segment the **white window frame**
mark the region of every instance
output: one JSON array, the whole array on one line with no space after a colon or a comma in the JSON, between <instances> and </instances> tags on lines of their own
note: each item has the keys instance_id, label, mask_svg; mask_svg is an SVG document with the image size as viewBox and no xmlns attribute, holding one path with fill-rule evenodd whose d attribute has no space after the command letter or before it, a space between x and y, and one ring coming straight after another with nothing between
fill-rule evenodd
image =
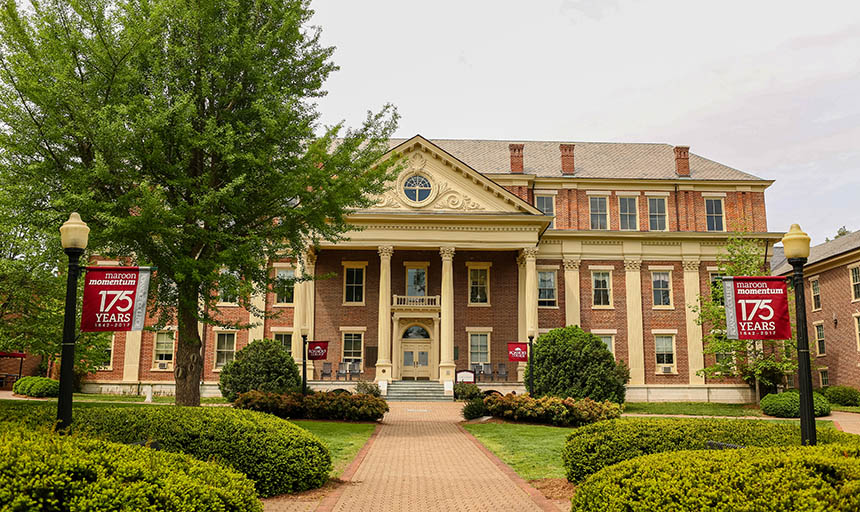
<instances>
[{"instance_id":1,"label":"white window frame","mask_svg":"<svg viewBox=\"0 0 860 512\"><path fill-rule=\"evenodd\" d=\"M652 332L654 341L655 353L656 375L672 375L677 374L677 366L678 362L677 349L677 330L665 329L667 330L655 329ZM671 339L672 353L672 364L660 363L657 358L657 339L662 337L667 337ZM660 370L665 367L672 367L672 372L665 373Z\"/></svg>"},{"instance_id":2,"label":"white window frame","mask_svg":"<svg viewBox=\"0 0 860 512\"><path fill-rule=\"evenodd\" d=\"M278 290L274 289L273 307L293 307L295 303L295 282L293 282L293 302L278 302L279 295ZM293 274L293 278L295 278L295 269L292 264L277 263L273 264L274 276L276 279L281 271L291 271Z\"/></svg>"},{"instance_id":3,"label":"white window frame","mask_svg":"<svg viewBox=\"0 0 860 512\"><path fill-rule=\"evenodd\" d=\"M272 340L279 344L277 337L286 335L290 336L290 342L289 347L284 347L292 357L292 339L295 334L292 328L284 328L275 330L275 328L272 328ZM281 344L282 348L283 346L282 342Z\"/></svg>"},{"instance_id":4,"label":"white window frame","mask_svg":"<svg viewBox=\"0 0 860 512\"><path fill-rule=\"evenodd\" d=\"M365 330L350 328L345 329L341 328L341 347L340 362L353 362L354 357L349 358L352 360L347 361L346 356L346 338L348 334L352 336L356 335L360 336L359 362L360 372L363 373L365 364L364 355L366 345L366 334Z\"/></svg>"},{"instance_id":5,"label":"white window frame","mask_svg":"<svg viewBox=\"0 0 860 512\"><path fill-rule=\"evenodd\" d=\"M852 303L860 301L860 294L855 293L855 286L860 287L860 262L858 262L848 266L849 278L851 289ZM854 282L855 270L857 275L858 280Z\"/></svg>"},{"instance_id":6,"label":"white window frame","mask_svg":"<svg viewBox=\"0 0 860 512\"><path fill-rule=\"evenodd\" d=\"M408 295L409 287L409 280L408 275L410 269L423 269L425 273L425 292L423 297L429 296L430 276L429 271L430 261L404 261L404 290L403 292L405 296L416 297L421 297L420 295L412 296Z\"/></svg>"},{"instance_id":7,"label":"white window frame","mask_svg":"<svg viewBox=\"0 0 860 512\"><path fill-rule=\"evenodd\" d=\"M473 363L476 364L492 364L492 351L491 347L492 327L467 327L468 347L467 346L468 356L468 369L471 369ZM487 361L473 361L472 356L472 335L486 335L487 343Z\"/></svg>"},{"instance_id":8,"label":"white window frame","mask_svg":"<svg viewBox=\"0 0 860 512\"><path fill-rule=\"evenodd\" d=\"M853 327L857 343L857 350L860 351L860 312L855 312L852 316L854 323Z\"/></svg>"},{"instance_id":9,"label":"white window frame","mask_svg":"<svg viewBox=\"0 0 860 512\"><path fill-rule=\"evenodd\" d=\"M174 327L161 330L154 332L153 340L152 371L157 371L166 372L171 371L172 373L174 367L176 354L176 331ZM158 366L159 360L157 359L158 353L158 338L159 334L164 334L168 333L172 335L172 359L169 361L168 368L164 369L159 369Z\"/></svg>"},{"instance_id":10,"label":"white window frame","mask_svg":"<svg viewBox=\"0 0 860 512\"><path fill-rule=\"evenodd\" d=\"M619 215L619 230L624 231L640 231L639 220L639 213L638 209L639 205L639 199L638 195L617 193L619 194L616 194L618 199ZM622 228L622 218L621 203L625 199L634 199L634 228Z\"/></svg>"},{"instance_id":11,"label":"white window frame","mask_svg":"<svg viewBox=\"0 0 860 512\"><path fill-rule=\"evenodd\" d=\"M96 371L112 371L113 367L112 363L113 363L116 334L112 332L111 336L110 349L109 348L110 353L110 357L107 365L101 366L96 369ZM99 265L99 263L96 264Z\"/></svg>"},{"instance_id":12,"label":"white window frame","mask_svg":"<svg viewBox=\"0 0 860 512\"><path fill-rule=\"evenodd\" d=\"M611 226L609 215L610 215L609 208L609 195L588 195L589 205L589 230L610 230ZM606 228L595 228L592 223L592 215L594 215L592 207L591 199L603 199L606 209L605 213L603 215L605 220Z\"/></svg>"},{"instance_id":13,"label":"white window frame","mask_svg":"<svg viewBox=\"0 0 860 512\"><path fill-rule=\"evenodd\" d=\"M663 232L668 231L669 227L668 220L668 202L666 197L658 196L649 196L646 192L646 198L648 201L648 230L656 232ZM658 216L662 214L656 214L652 213L651 204L651 200L661 201L663 205L663 210L662 216L664 227L664 229L653 229L651 225L651 219L652 215Z\"/></svg>"},{"instance_id":14,"label":"white window frame","mask_svg":"<svg viewBox=\"0 0 860 512\"><path fill-rule=\"evenodd\" d=\"M810 290L810 296L812 311L821 311L823 303L821 296L821 289L820 285L819 276L813 276L808 279ZM816 296L818 297L818 307L816 307ZM816 294L815 291L816 285L818 289L818 293Z\"/></svg>"},{"instance_id":15,"label":"white window frame","mask_svg":"<svg viewBox=\"0 0 860 512\"><path fill-rule=\"evenodd\" d=\"M813 329L816 357L826 356L826 334L824 328L824 321L816 321L812 323ZM824 352L820 351L820 342L824 342L824 346L825 348ZM819 332L819 326L821 333L821 337L818 336Z\"/></svg>"},{"instance_id":16,"label":"white window frame","mask_svg":"<svg viewBox=\"0 0 860 512\"><path fill-rule=\"evenodd\" d=\"M610 337L610 350L614 358L616 358L615 344L615 340L617 335L617 329L591 329L590 333L598 337Z\"/></svg>"},{"instance_id":17,"label":"white window frame","mask_svg":"<svg viewBox=\"0 0 860 512\"><path fill-rule=\"evenodd\" d=\"M674 303L673 274L673 270L669 269L659 269L650 267L652 294L652 308L656 310L675 310ZM655 274L668 274L668 281L669 305L657 305L654 301Z\"/></svg>"},{"instance_id":18,"label":"white window frame","mask_svg":"<svg viewBox=\"0 0 860 512\"><path fill-rule=\"evenodd\" d=\"M590 274L591 282L592 301L591 308L594 309L614 309L613 288L613 269L605 268L598 268L590 267L591 275ZM595 273L605 273L609 274L608 285L609 305L599 305L595 303L596 294L595 279Z\"/></svg>"},{"instance_id":19,"label":"white window frame","mask_svg":"<svg viewBox=\"0 0 860 512\"><path fill-rule=\"evenodd\" d=\"M223 295L222 290L219 283L217 290L218 297L217 295L217 300L216 307L239 307L239 297L237 292L236 300L232 302L230 301L226 301L222 300ZM229 274L229 272L225 270L221 272L221 275Z\"/></svg>"},{"instance_id":20,"label":"white window frame","mask_svg":"<svg viewBox=\"0 0 860 512\"><path fill-rule=\"evenodd\" d=\"M559 307L558 284L558 267L552 266L542 266L538 265L536 270L537 272L537 284L538 288L537 292L539 309L556 309ZM553 273L553 305L540 305L540 273ZM547 298L542 300L548 300Z\"/></svg>"},{"instance_id":21,"label":"white window frame","mask_svg":"<svg viewBox=\"0 0 860 512\"><path fill-rule=\"evenodd\" d=\"M824 387L829 386L829 367L824 367L818 369L819 377L819 381L820 387ZM825 373L827 378L826 377L827 382L825 384Z\"/></svg>"},{"instance_id":22,"label":"white window frame","mask_svg":"<svg viewBox=\"0 0 860 512\"><path fill-rule=\"evenodd\" d=\"M725 201L724 197L715 197L704 195L703 199L704 203L704 210L706 217L705 227L708 232L726 232L726 222ZM721 215L721 229L715 230L708 229L707 221L710 214L707 213L707 207L708 201L719 201L720 205Z\"/></svg>"},{"instance_id":23,"label":"white window frame","mask_svg":"<svg viewBox=\"0 0 860 512\"><path fill-rule=\"evenodd\" d=\"M218 336L221 334L233 334L233 360L235 360L235 353L237 352L238 338L238 331L233 329L212 329L215 336L213 351L213 372L220 372L226 364L218 366L218 355L219 351L218 346Z\"/></svg>"},{"instance_id":24,"label":"white window frame","mask_svg":"<svg viewBox=\"0 0 860 512\"><path fill-rule=\"evenodd\" d=\"M365 306L367 293L367 271L368 261L342 261L341 263L343 268L342 291L342 305L347 306ZM347 301L347 269L362 269L362 282L361 286L362 290L362 301Z\"/></svg>"},{"instance_id":25,"label":"white window frame","mask_svg":"<svg viewBox=\"0 0 860 512\"><path fill-rule=\"evenodd\" d=\"M467 303L469 307L491 307L491 272L492 262L466 262L467 272L467 278L468 282L467 291ZM486 270L486 302L472 302L471 290L472 286L471 274L472 270Z\"/></svg>"},{"instance_id":26,"label":"white window frame","mask_svg":"<svg viewBox=\"0 0 860 512\"><path fill-rule=\"evenodd\" d=\"M550 215L554 218L550 222L548 229L555 229L556 211L557 213L556 204L556 195L535 191L535 207L545 215ZM538 198L545 200L549 198L552 210L552 213L547 213L542 210L538 205Z\"/></svg>"}]
</instances>

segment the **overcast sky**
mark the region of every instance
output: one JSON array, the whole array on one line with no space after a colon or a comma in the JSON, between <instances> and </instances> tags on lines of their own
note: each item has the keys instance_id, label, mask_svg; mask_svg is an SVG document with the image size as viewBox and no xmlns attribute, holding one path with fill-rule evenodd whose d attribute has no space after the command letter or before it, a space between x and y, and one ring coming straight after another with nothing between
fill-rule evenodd
<instances>
[{"instance_id":1,"label":"overcast sky","mask_svg":"<svg viewBox=\"0 0 860 512\"><path fill-rule=\"evenodd\" d=\"M343 120L357 126L368 109L376 110L387 101L397 106L402 117L397 135L445 138L646 142L690 145L692 152L776 182L767 192L768 229L781 232L797 221L819 244L843 225L860 230L860 2L539 0L503 1L316 0L314 23L322 26L324 43L338 47L333 60L342 68L325 84L330 94L319 103L326 124Z\"/></svg>"}]
</instances>

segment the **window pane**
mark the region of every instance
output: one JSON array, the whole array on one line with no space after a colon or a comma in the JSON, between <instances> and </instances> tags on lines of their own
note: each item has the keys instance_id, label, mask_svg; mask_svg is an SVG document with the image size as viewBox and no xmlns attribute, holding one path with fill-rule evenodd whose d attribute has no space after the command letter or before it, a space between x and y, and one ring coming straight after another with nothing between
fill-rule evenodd
<instances>
[{"instance_id":1,"label":"window pane","mask_svg":"<svg viewBox=\"0 0 860 512\"><path fill-rule=\"evenodd\" d=\"M556 294L555 281L556 275L554 271L538 271L538 306L556 306Z\"/></svg>"},{"instance_id":2,"label":"window pane","mask_svg":"<svg viewBox=\"0 0 860 512\"><path fill-rule=\"evenodd\" d=\"M634 230L638 229L637 222L636 202L637 203L636 198L630 197L621 197L619 200L620 222L620 229L625 230Z\"/></svg>"},{"instance_id":3,"label":"window pane","mask_svg":"<svg viewBox=\"0 0 860 512\"><path fill-rule=\"evenodd\" d=\"M610 352L614 353L613 348L613 336L611 335L601 335L597 337L599 337L601 341L605 344L607 348Z\"/></svg>"},{"instance_id":4,"label":"window pane","mask_svg":"<svg viewBox=\"0 0 860 512\"><path fill-rule=\"evenodd\" d=\"M488 269L470 269L470 303L488 303L487 283L488 279Z\"/></svg>"},{"instance_id":5,"label":"window pane","mask_svg":"<svg viewBox=\"0 0 860 512\"><path fill-rule=\"evenodd\" d=\"M610 306L610 272L593 272L593 305L600 306Z\"/></svg>"},{"instance_id":6,"label":"window pane","mask_svg":"<svg viewBox=\"0 0 860 512\"><path fill-rule=\"evenodd\" d=\"M488 343L488 335L483 333L470 333L470 345L471 363L485 363L489 362Z\"/></svg>"},{"instance_id":7,"label":"window pane","mask_svg":"<svg viewBox=\"0 0 860 512\"><path fill-rule=\"evenodd\" d=\"M654 305L657 306L671 306L670 288L669 278L670 276L669 272L652 272L653 295Z\"/></svg>"},{"instance_id":8,"label":"window pane","mask_svg":"<svg viewBox=\"0 0 860 512\"><path fill-rule=\"evenodd\" d=\"M669 365L674 364L673 341L673 336L656 336L655 338L656 354L657 364L662 364Z\"/></svg>"},{"instance_id":9,"label":"window pane","mask_svg":"<svg viewBox=\"0 0 860 512\"><path fill-rule=\"evenodd\" d=\"M294 295L294 283L290 281L291 282L281 282L277 283L275 288L276 292L276 303L292 303ZM277 278L286 280L294 278L294 270L290 269L279 269L277 272Z\"/></svg>"},{"instance_id":10,"label":"window pane","mask_svg":"<svg viewBox=\"0 0 860 512\"><path fill-rule=\"evenodd\" d=\"M216 340L216 367L221 367L233 360L235 351L235 334L231 333L218 333Z\"/></svg>"},{"instance_id":11,"label":"window pane","mask_svg":"<svg viewBox=\"0 0 860 512\"><path fill-rule=\"evenodd\" d=\"M853 299L856 300L860 299L860 267L856 267L851 269L852 287L853 295Z\"/></svg>"},{"instance_id":12,"label":"window pane","mask_svg":"<svg viewBox=\"0 0 860 512\"><path fill-rule=\"evenodd\" d=\"M603 197L590 197L590 204L591 229L607 229L607 198Z\"/></svg>"},{"instance_id":13,"label":"window pane","mask_svg":"<svg viewBox=\"0 0 860 512\"><path fill-rule=\"evenodd\" d=\"M426 269L422 268L407 268L407 296L426 296Z\"/></svg>"},{"instance_id":14,"label":"window pane","mask_svg":"<svg viewBox=\"0 0 860 512\"><path fill-rule=\"evenodd\" d=\"M158 362L169 362L173 361L173 344L174 338L172 332L157 332L155 340L155 360Z\"/></svg>"},{"instance_id":15,"label":"window pane","mask_svg":"<svg viewBox=\"0 0 860 512\"><path fill-rule=\"evenodd\" d=\"M706 213L707 227L708 231L723 231L722 206L722 200L718 199L705 199L706 207Z\"/></svg>"},{"instance_id":16,"label":"window pane","mask_svg":"<svg viewBox=\"0 0 860 512\"><path fill-rule=\"evenodd\" d=\"M649 198L649 226L650 230L658 231L662 231L666 230L666 216L665 199L661 198Z\"/></svg>"},{"instance_id":17,"label":"window pane","mask_svg":"<svg viewBox=\"0 0 860 512\"><path fill-rule=\"evenodd\" d=\"M344 343L343 358L344 362L361 362L362 358L362 333L344 333Z\"/></svg>"},{"instance_id":18,"label":"window pane","mask_svg":"<svg viewBox=\"0 0 860 512\"><path fill-rule=\"evenodd\" d=\"M279 343L281 347L285 350L291 355L292 353L292 334L288 333L276 333L274 336L275 341Z\"/></svg>"}]
</instances>

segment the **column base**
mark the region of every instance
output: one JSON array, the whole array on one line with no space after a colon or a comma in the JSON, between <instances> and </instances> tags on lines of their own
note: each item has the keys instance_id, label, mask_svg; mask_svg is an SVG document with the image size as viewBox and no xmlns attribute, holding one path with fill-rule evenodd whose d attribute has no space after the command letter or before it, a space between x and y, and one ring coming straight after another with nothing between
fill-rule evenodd
<instances>
[{"instance_id":1,"label":"column base","mask_svg":"<svg viewBox=\"0 0 860 512\"><path fill-rule=\"evenodd\" d=\"M393 381L392 375L392 371L393 371L391 362L377 362L376 367L376 382L379 383L385 382L386 383Z\"/></svg>"},{"instance_id":2,"label":"column base","mask_svg":"<svg viewBox=\"0 0 860 512\"><path fill-rule=\"evenodd\" d=\"M453 389L455 377L455 371L456 365L452 362L444 362L439 364L439 380L443 383L445 396L453 396Z\"/></svg>"},{"instance_id":3,"label":"column base","mask_svg":"<svg viewBox=\"0 0 860 512\"><path fill-rule=\"evenodd\" d=\"M520 362L517 367L517 378L518 382L520 382L524 383L525 381L525 375L526 367L527 367L526 363Z\"/></svg>"}]
</instances>

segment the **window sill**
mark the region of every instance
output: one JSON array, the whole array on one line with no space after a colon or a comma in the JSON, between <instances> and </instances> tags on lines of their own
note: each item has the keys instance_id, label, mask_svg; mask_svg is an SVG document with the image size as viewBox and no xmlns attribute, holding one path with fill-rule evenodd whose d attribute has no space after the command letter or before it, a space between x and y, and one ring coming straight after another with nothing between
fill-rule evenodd
<instances>
[{"instance_id":1,"label":"window sill","mask_svg":"<svg viewBox=\"0 0 860 512\"><path fill-rule=\"evenodd\" d=\"M811 312L815 312L822 311L822 308L820 307L817 309L812 309Z\"/></svg>"},{"instance_id":2,"label":"window sill","mask_svg":"<svg viewBox=\"0 0 860 512\"><path fill-rule=\"evenodd\" d=\"M553 306L538 306L540 310L541 309L551 309L549 310L555 309L559 309L559 306L557 305Z\"/></svg>"},{"instance_id":3,"label":"window sill","mask_svg":"<svg viewBox=\"0 0 860 512\"><path fill-rule=\"evenodd\" d=\"M342 306L349 307L362 307L366 305L366 303L364 302L344 302L343 301Z\"/></svg>"},{"instance_id":4,"label":"window sill","mask_svg":"<svg viewBox=\"0 0 860 512\"><path fill-rule=\"evenodd\" d=\"M591 308L591 309L596 310L613 310L615 309L614 306L594 306L594 304Z\"/></svg>"},{"instance_id":5,"label":"window sill","mask_svg":"<svg viewBox=\"0 0 860 512\"><path fill-rule=\"evenodd\" d=\"M159 372L164 373L171 372L171 374L174 370L172 368L166 369L155 368L151 368L150 371L153 372Z\"/></svg>"},{"instance_id":6,"label":"window sill","mask_svg":"<svg viewBox=\"0 0 860 512\"><path fill-rule=\"evenodd\" d=\"M113 371L113 368L111 367L98 367L100 368L96 368L96 372L106 372ZM858 366L860 366L859 364Z\"/></svg>"},{"instance_id":7,"label":"window sill","mask_svg":"<svg viewBox=\"0 0 860 512\"><path fill-rule=\"evenodd\" d=\"M216 302L216 307L239 307L239 304L234 302L218 302L217 304Z\"/></svg>"},{"instance_id":8,"label":"window sill","mask_svg":"<svg viewBox=\"0 0 860 512\"><path fill-rule=\"evenodd\" d=\"M658 310L668 311L675 310L675 307L673 306L653 306L652 309L660 311Z\"/></svg>"},{"instance_id":9,"label":"window sill","mask_svg":"<svg viewBox=\"0 0 860 512\"><path fill-rule=\"evenodd\" d=\"M860 302L860 298L856 298L851 301L851 303L853 303Z\"/></svg>"},{"instance_id":10,"label":"window sill","mask_svg":"<svg viewBox=\"0 0 860 512\"><path fill-rule=\"evenodd\" d=\"M672 372L667 373L661 372L655 372L655 375L660 376L675 376L680 374L676 371L674 371Z\"/></svg>"},{"instance_id":11,"label":"window sill","mask_svg":"<svg viewBox=\"0 0 860 512\"><path fill-rule=\"evenodd\" d=\"M491 304L489 303L470 303L469 302L468 307L491 307Z\"/></svg>"},{"instance_id":12,"label":"window sill","mask_svg":"<svg viewBox=\"0 0 860 512\"><path fill-rule=\"evenodd\" d=\"M294 303L276 303L271 306L274 308L290 308L295 307Z\"/></svg>"},{"instance_id":13,"label":"window sill","mask_svg":"<svg viewBox=\"0 0 860 512\"><path fill-rule=\"evenodd\" d=\"M816 354L817 359L819 357L825 357L828 355L825 353L823 354Z\"/></svg>"},{"instance_id":14,"label":"window sill","mask_svg":"<svg viewBox=\"0 0 860 512\"><path fill-rule=\"evenodd\" d=\"M223 367L218 367L211 370L215 373L220 373L222 371Z\"/></svg>"}]
</instances>

